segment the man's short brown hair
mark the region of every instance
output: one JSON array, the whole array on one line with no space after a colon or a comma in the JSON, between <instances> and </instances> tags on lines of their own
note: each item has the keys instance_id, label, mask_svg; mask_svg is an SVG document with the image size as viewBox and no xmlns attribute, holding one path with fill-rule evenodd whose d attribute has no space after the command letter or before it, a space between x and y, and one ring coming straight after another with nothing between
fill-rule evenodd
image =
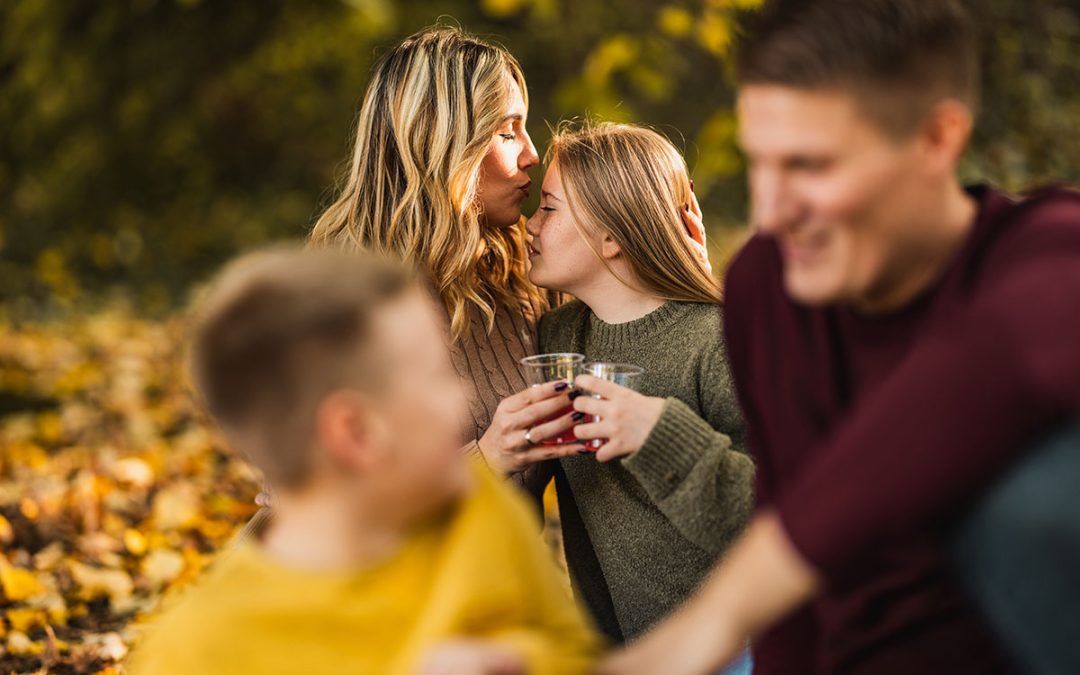
<instances>
[{"instance_id":1,"label":"man's short brown hair","mask_svg":"<svg viewBox=\"0 0 1080 675\"><path fill-rule=\"evenodd\" d=\"M978 70L973 27L963 6L956 0L767 0L762 10L746 17L745 32L736 49L736 75L740 85L775 84L810 90L842 89L853 94L865 112L886 132L903 136L913 131L935 103L947 98L958 99L975 110L978 96Z\"/></svg>"},{"instance_id":2,"label":"man's short brown hair","mask_svg":"<svg viewBox=\"0 0 1080 675\"><path fill-rule=\"evenodd\" d=\"M336 388L365 382L376 384L380 376L378 355L372 354L371 320L379 307L415 288L412 273L400 265L375 257L329 250L303 250L298 247L279 247L243 256L227 266L196 310L190 357L191 376L209 411L227 433L262 471L272 485L282 488L298 487L309 476L316 407L325 395Z\"/></svg>"}]
</instances>

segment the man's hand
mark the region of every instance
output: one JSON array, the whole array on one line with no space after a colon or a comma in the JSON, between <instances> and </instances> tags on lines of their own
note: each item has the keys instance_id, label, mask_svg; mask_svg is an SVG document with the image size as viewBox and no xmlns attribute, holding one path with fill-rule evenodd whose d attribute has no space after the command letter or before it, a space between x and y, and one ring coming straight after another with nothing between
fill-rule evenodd
<instances>
[{"instance_id":1,"label":"man's hand","mask_svg":"<svg viewBox=\"0 0 1080 675\"><path fill-rule=\"evenodd\" d=\"M417 675L525 675L526 669L524 659L513 650L503 645L479 640L456 640L442 643L430 649L422 660Z\"/></svg>"},{"instance_id":2,"label":"man's hand","mask_svg":"<svg viewBox=\"0 0 1080 675\"><path fill-rule=\"evenodd\" d=\"M741 652L746 643L735 635L736 631L722 624L722 617L701 607L688 607L663 623L643 638L606 659L597 670L598 675L651 675L657 673L668 675L705 675L716 671L720 665L734 660Z\"/></svg>"}]
</instances>

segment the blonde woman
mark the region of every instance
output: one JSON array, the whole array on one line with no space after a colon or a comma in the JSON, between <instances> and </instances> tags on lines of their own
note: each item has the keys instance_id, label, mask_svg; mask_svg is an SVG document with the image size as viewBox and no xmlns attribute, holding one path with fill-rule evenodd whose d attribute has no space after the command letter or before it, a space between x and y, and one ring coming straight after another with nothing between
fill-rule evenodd
<instances>
[{"instance_id":1,"label":"blonde woman","mask_svg":"<svg viewBox=\"0 0 1080 675\"><path fill-rule=\"evenodd\" d=\"M482 452L503 473L514 474L535 461L575 453L581 446L532 447L525 435L537 421L569 405L566 388L551 385L512 396L527 385L518 360L536 352L536 321L546 306L544 294L527 280L525 242L521 205L532 187L528 171L540 161L527 131L528 93L520 65L506 50L450 27L421 31L390 50L376 66L359 113L351 168L338 197L318 220L310 236L310 244L382 252L418 264L425 272L449 319L452 359L460 375L471 384L471 416L464 441L469 452ZM529 438L538 440L567 429L573 422L558 420L532 431Z\"/></svg>"},{"instance_id":2,"label":"blonde woman","mask_svg":"<svg viewBox=\"0 0 1080 675\"><path fill-rule=\"evenodd\" d=\"M546 314L540 324L540 348L547 352L580 352L589 360L631 363L646 369L639 393L590 376L578 376L576 386L603 397L576 396L574 402L577 438L604 441L597 453L576 454L545 465L555 471L567 560L576 592L606 634L616 641L633 638L654 624L690 594L743 527L751 511L754 465L744 449L742 420L729 373L722 338L721 292L716 280L705 271L684 234L681 212L694 202L683 158L667 140L651 130L627 125L604 124L581 130L557 132L548 153L540 208L527 225L531 237L529 278L540 287L571 294L578 299Z\"/></svg>"}]
</instances>

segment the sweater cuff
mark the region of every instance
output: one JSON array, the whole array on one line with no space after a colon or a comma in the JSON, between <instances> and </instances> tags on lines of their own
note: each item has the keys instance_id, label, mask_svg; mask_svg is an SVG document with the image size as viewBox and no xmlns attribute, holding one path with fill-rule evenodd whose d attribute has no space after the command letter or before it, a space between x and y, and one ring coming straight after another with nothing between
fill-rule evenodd
<instances>
[{"instance_id":1,"label":"sweater cuff","mask_svg":"<svg viewBox=\"0 0 1080 675\"><path fill-rule=\"evenodd\" d=\"M479 446L478 441L474 439L469 442L461 448L461 452L467 457L472 458L480 458L482 462L484 458Z\"/></svg>"},{"instance_id":2,"label":"sweater cuff","mask_svg":"<svg viewBox=\"0 0 1080 675\"><path fill-rule=\"evenodd\" d=\"M657 423L640 449L622 460L623 466L655 497L664 498L678 487L691 472L703 453L715 440L717 432L683 402L675 398L668 398Z\"/></svg>"},{"instance_id":3,"label":"sweater cuff","mask_svg":"<svg viewBox=\"0 0 1080 675\"><path fill-rule=\"evenodd\" d=\"M470 441L464 446L460 450L469 462L481 466L490 473L501 478L505 477L488 463L476 439Z\"/></svg>"}]
</instances>

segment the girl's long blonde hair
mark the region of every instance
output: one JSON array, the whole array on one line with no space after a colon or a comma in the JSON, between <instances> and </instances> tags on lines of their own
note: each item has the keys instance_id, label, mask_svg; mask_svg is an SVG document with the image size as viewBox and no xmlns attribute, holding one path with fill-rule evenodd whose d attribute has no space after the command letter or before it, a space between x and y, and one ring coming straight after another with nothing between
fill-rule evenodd
<instances>
[{"instance_id":1,"label":"girl's long blonde hair","mask_svg":"<svg viewBox=\"0 0 1080 675\"><path fill-rule=\"evenodd\" d=\"M666 138L651 129L627 124L598 123L575 129L565 124L557 128L545 156L545 164L557 163L565 194L585 241L610 271L625 284L670 300L709 303L718 303L723 299L720 284L705 268L692 247L680 212L692 197L686 165L680 153ZM608 232L619 245L634 275L634 279L622 279L593 246L589 236L590 232Z\"/></svg>"},{"instance_id":2,"label":"girl's long blonde hair","mask_svg":"<svg viewBox=\"0 0 1080 675\"><path fill-rule=\"evenodd\" d=\"M451 27L437 27L412 35L379 60L367 89L358 118L351 168L338 197L316 222L309 239L310 245L329 245L388 254L419 265L427 272L449 314L453 337L458 340L469 326L471 310L478 311L491 330L498 306L529 313L544 303L539 291L527 281L524 224L500 228L484 225L478 195L482 162L510 104L513 81L517 83L527 104L527 90L521 68L510 52Z\"/></svg>"}]
</instances>

